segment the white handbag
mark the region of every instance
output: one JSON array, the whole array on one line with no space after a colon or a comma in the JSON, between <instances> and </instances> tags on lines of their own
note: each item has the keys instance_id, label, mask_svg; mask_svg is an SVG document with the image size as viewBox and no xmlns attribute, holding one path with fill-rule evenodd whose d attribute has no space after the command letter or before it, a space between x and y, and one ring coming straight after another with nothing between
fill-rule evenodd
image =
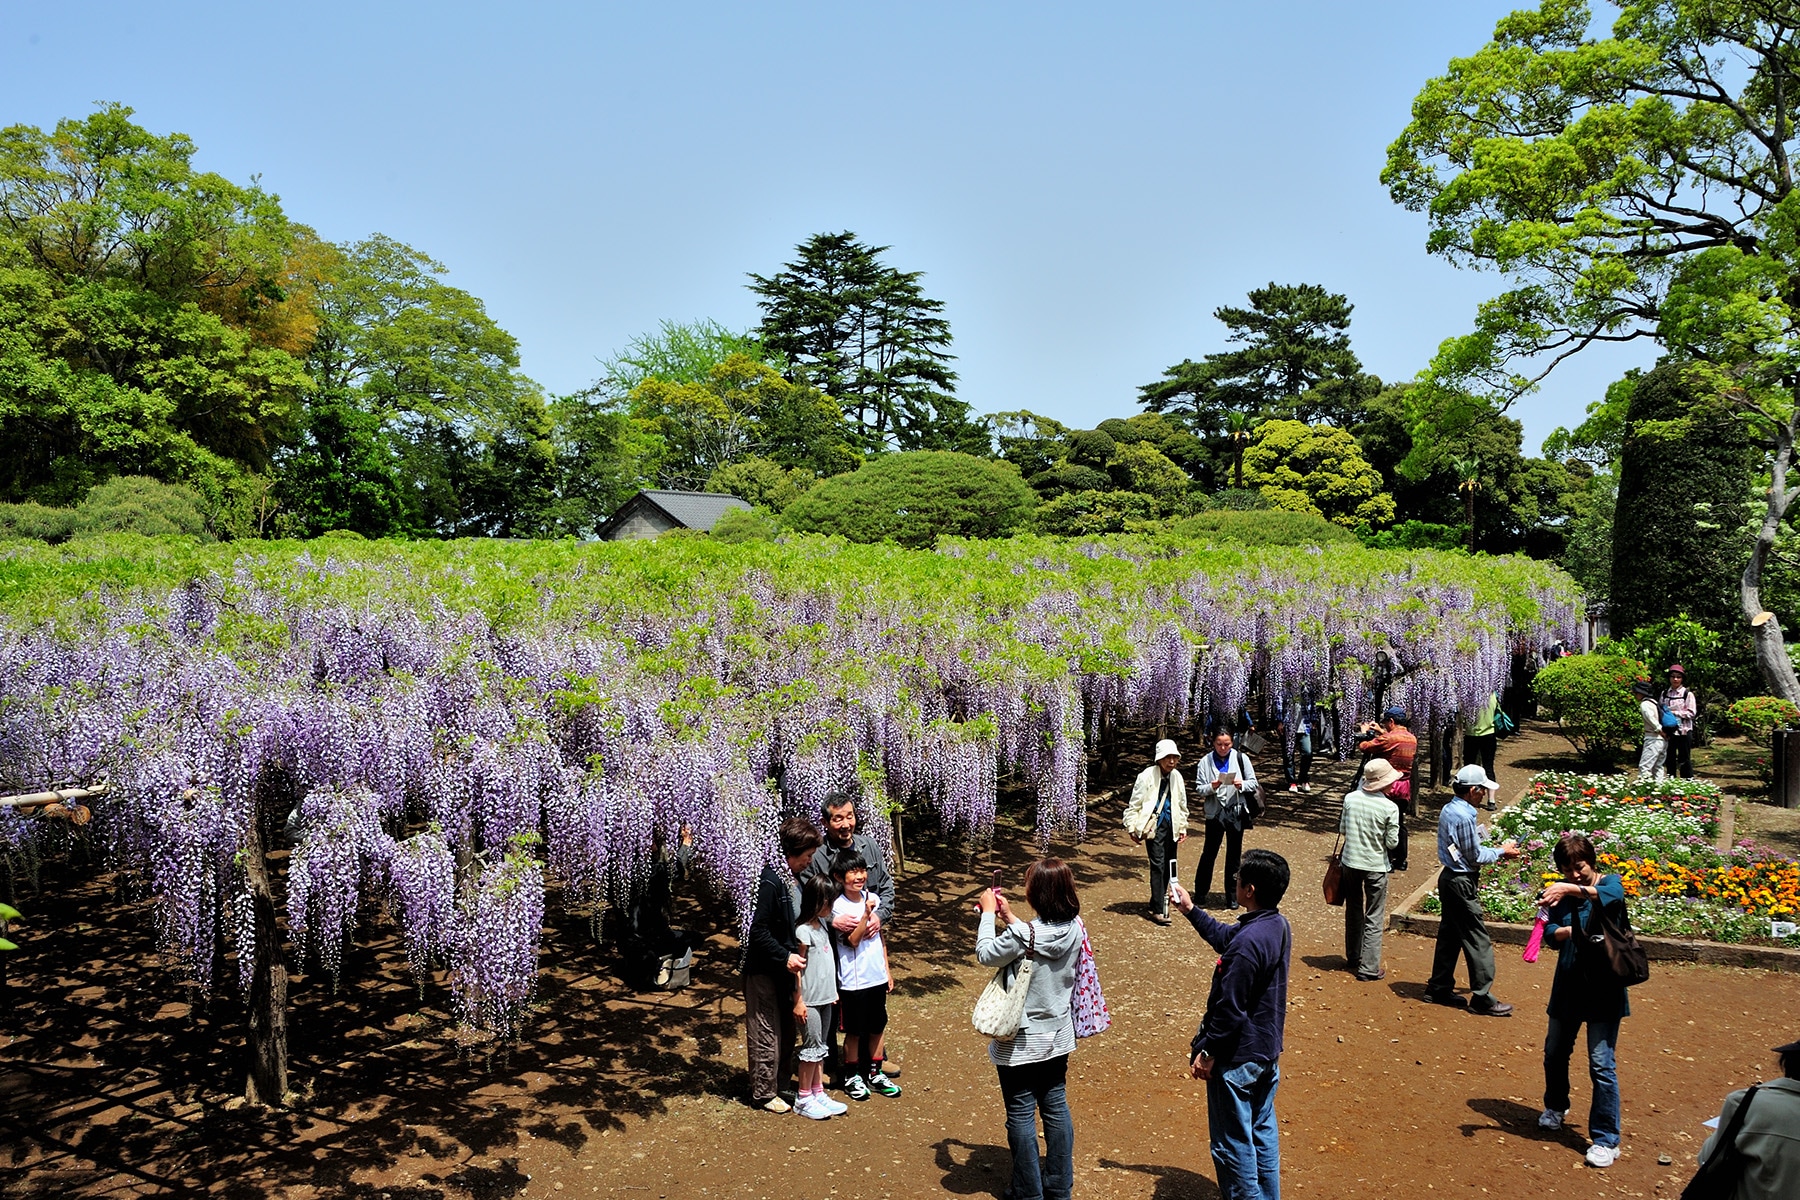
<instances>
[{"instance_id":1,"label":"white handbag","mask_svg":"<svg viewBox=\"0 0 1800 1200\"><path fill-rule=\"evenodd\" d=\"M977 1032L1001 1041L1010 1041L1017 1035L1023 1022L1026 997L1033 971L1032 956L1035 950L1035 927L1028 925L1029 939L1025 957L1016 961L1017 969L1009 987L1001 982L1010 964L1001 966L979 995L972 1014L972 1024Z\"/></svg>"}]
</instances>

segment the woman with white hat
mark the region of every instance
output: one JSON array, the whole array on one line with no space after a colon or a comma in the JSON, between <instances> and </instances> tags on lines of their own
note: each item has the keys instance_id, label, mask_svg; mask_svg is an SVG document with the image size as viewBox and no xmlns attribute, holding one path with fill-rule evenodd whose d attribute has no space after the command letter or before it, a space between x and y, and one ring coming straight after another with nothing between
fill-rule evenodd
<instances>
[{"instance_id":1,"label":"woman with white hat","mask_svg":"<svg viewBox=\"0 0 1800 1200\"><path fill-rule=\"evenodd\" d=\"M1170 923L1168 908L1168 884L1175 864L1176 848L1187 836L1188 807L1184 783L1178 771L1180 753L1173 739L1162 739L1155 747L1155 760L1136 777L1124 817L1124 826L1135 840L1147 846L1150 863L1150 916L1164 926Z\"/></svg>"}]
</instances>

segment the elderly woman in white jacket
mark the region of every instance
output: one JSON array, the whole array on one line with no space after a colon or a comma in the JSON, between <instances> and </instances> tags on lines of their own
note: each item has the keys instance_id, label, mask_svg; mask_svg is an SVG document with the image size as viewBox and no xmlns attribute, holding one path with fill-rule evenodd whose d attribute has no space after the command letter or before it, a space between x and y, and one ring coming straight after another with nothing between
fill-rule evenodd
<instances>
[{"instance_id":1,"label":"elderly woman in white jacket","mask_svg":"<svg viewBox=\"0 0 1800 1200\"><path fill-rule=\"evenodd\" d=\"M1236 879L1241 856L1243 832L1251 824L1249 807L1261 791L1248 756L1234 748L1232 734L1222 727L1214 736L1212 749L1203 755L1196 771L1196 794L1203 802L1205 837L1193 887L1194 902L1204 905L1209 895L1212 877L1221 840L1225 843L1224 892L1229 910L1237 910Z\"/></svg>"},{"instance_id":2,"label":"elderly woman in white jacket","mask_svg":"<svg viewBox=\"0 0 1800 1200\"><path fill-rule=\"evenodd\" d=\"M1164 739L1157 743L1154 761L1136 777L1124 817L1125 828L1135 840L1146 845L1150 863L1150 918L1161 924L1169 925L1168 886L1175 864L1176 848L1187 836L1188 809L1185 784L1178 771L1180 753L1174 740Z\"/></svg>"}]
</instances>

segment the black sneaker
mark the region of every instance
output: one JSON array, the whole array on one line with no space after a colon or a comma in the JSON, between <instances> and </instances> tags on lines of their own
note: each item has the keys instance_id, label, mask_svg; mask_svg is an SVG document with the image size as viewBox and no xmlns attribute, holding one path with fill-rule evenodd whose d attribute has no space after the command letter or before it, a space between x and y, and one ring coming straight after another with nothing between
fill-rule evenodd
<instances>
[{"instance_id":1,"label":"black sneaker","mask_svg":"<svg viewBox=\"0 0 1800 1200\"><path fill-rule=\"evenodd\" d=\"M1450 1007L1459 1008L1467 1007L1467 1002L1452 992L1443 992L1427 990L1424 995L1424 999L1429 1003Z\"/></svg>"}]
</instances>

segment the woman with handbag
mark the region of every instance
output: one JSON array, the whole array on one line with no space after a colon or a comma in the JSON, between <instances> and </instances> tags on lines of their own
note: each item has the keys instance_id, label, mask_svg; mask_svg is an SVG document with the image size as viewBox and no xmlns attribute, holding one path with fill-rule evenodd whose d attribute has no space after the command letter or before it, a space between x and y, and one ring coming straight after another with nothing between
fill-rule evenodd
<instances>
[{"instance_id":1,"label":"woman with handbag","mask_svg":"<svg viewBox=\"0 0 1800 1200\"><path fill-rule=\"evenodd\" d=\"M1544 1052L1545 1100L1538 1126L1548 1130L1560 1129L1570 1106L1569 1066L1579 1028L1586 1024L1592 1098L1590 1103L1588 1165L1598 1168L1610 1167L1618 1156L1620 1143L1620 1105L1615 1053L1621 1019L1630 1014L1626 983L1614 972L1606 951L1604 924L1610 922L1615 929L1630 929L1621 877L1597 872L1594 844L1583 834L1569 833L1561 836L1552 854L1566 881L1547 885L1540 900L1549 910L1546 926L1560 947L1549 1003L1549 1018Z\"/></svg>"},{"instance_id":2,"label":"woman with handbag","mask_svg":"<svg viewBox=\"0 0 1800 1200\"><path fill-rule=\"evenodd\" d=\"M1345 907L1345 939L1347 967L1361 981L1378 981L1386 976L1381 963L1389 879L1389 854L1399 841L1398 807L1388 798L1387 789L1404 777L1384 759L1372 758L1365 766L1357 789L1344 795L1339 831L1344 839L1341 855L1341 899Z\"/></svg>"},{"instance_id":3,"label":"woman with handbag","mask_svg":"<svg viewBox=\"0 0 1800 1200\"><path fill-rule=\"evenodd\" d=\"M1073 1126L1066 1099L1067 1064L1076 1041L1074 994L1085 935L1073 873L1059 858L1045 858L1031 865L1025 876L1026 897L1037 917L1028 923L1017 918L997 887L979 892L980 920L976 954L981 965L1001 969L977 1006L980 1011L994 994L1018 1004L1017 1025L1007 1037L990 1025L989 1058L997 1068L1014 1166L1006 1200L1069 1200L1073 1184ZM1037 1118L1042 1115L1045 1151L1041 1164L1038 1151ZM1022 972L1029 974L1021 994L1014 986ZM975 1021L980 1029L985 1014L978 1010Z\"/></svg>"}]
</instances>

